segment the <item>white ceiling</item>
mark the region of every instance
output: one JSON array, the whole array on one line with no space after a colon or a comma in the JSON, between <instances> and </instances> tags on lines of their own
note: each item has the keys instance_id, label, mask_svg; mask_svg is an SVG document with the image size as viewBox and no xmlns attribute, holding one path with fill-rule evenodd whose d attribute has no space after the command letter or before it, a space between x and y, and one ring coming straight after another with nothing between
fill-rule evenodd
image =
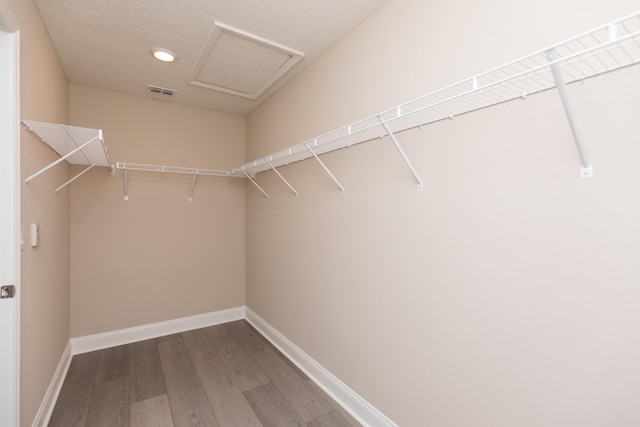
<instances>
[{"instance_id":1,"label":"white ceiling","mask_svg":"<svg viewBox=\"0 0 640 427\"><path fill-rule=\"evenodd\" d=\"M385 0L35 0L70 82L100 88L243 115L251 111L379 8ZM149 52L151 47L163 47L175 52L180 56L174 63L163 63L153 58ZM147 84L177 91L173 97L148 92ZM277 80L270 88L263 89L273 80ZM297 64L296 52L303 55ZM293 67L285 72L285 65Z\"/></svg>"}]
</instances>

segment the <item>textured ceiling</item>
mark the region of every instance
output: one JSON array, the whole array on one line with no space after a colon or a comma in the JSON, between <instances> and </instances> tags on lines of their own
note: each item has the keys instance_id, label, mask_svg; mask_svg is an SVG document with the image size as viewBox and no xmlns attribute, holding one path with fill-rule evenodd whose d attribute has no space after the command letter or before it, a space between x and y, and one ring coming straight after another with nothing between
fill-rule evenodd
<instances>
[{"instance_id":1,"label":"textured ceiling","mask_svg":"<svg viewBox=\"0 0 640 427\"><path fill-rule=\"evenodd\" d=\"M69 80L73 83L239 114L247 114L380 7L385 0L112 0L35 0ZM230 40L231 33L224 33L217 44L221 49L208 51L212 47L210 35L216 22L267 42L267 45L253 45L245 39ZM178 53L179 59L172 63L161 63L148 53L151 47L163 47ZM281 66L288 58L279 47L304 54L301 60L277 79ZM173 98L147 92L147 84L177 91ZM229 87L231 93L188 83L193 80L203 81L211 86ZM265 91L262 84L270 78L277 81ZM232 93L239 92L257 95L257 99ZM269 44L276 45L279 49L269 48Z\"/></svg>"}]
</instances>

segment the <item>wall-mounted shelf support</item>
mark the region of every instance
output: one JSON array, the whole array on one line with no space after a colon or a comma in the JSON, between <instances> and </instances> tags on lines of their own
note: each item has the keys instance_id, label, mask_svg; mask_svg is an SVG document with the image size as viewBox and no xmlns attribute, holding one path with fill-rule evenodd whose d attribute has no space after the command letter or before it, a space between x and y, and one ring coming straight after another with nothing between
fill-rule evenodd
<instances>
[{"instance_id":1,"label":"wall-mounted shelf support","mask_svg":"<svg viewBox=\"0 0 640 427\"><path fill-rule=\"evenodd\" d=\"M24 180L24 185L64 161L74 165L87 165L88 167L55 189L56 193L96 166L110 167L102 130L98 129L84 128L59 124L55 124L32 121L22 121L24 128L33 134L41 141L58 153L61 157L28 177Z\"/></svg>"},{"instance_id":2,"label":"wall-mounted shelf support","mask_svg":"<svg viewBox=\"0 0 640 427\"><path fill-rule=\"evenodd\" d=\"M293 187L282 175L271 163L266 157L265 161L271 168L280 178L290 189L295 195L297 197L299 197L299 194Z\"/></svg>"},{"instance_id":3,"label":"wall-mounted shelf support","mask_svg":"<svg viewBox=\"0 0 640 427\"><path fill-rule=\"evenodd\" d=\"M98 140L97 136L93 138L60 158L43 168L31 175L25 179L25 185L37 177L64 161L92 143ZM29 127L25 127L26 130L31 130ZM41 139L42 142L45 142L45 139Z\"/></svg>"},{"instance_id":4,"label":"wall-mounted shelf support","mask_svg":"<svg viewBox=\"0 0 640 427\"><path fill-rule=\"evenodd\" d=\"M263 195L267 198L269 198L269 196L257 183L250 175L245 172L243 172L246 177L254 184L259 191L261 191Z\"/></svg>"},{"instance_id":5,"label":"wall-mounted shelf support","mask_svg":"<svg viewBox=\"0 0 640 427\"><path fill-rule=\"evenodd\" d=\"M98 159L88 167L84 169L84 170L77 174L72 178L67 181L63 184L56 188L55 191L56 193L67 186L68 185L97 165L100 161L100 159Z\"/></svg>"},{"instance_id":6,"label":"wall-mounted shelf support","mask_svg":"<svg viewBox=\"0 0 640 427\"><path fill-rule=\"evenodd\" d=\"M191 202L193 201L193 194L196 182L197 176L199 175L195 174L194 174L192 178L192 182L191 186L188 200Z\"/></svg>"},{"instance_id":7,"label":"wall-mounted shelf support","mask_svg":"<svg viewBox=\"0 0 640 427\"><path fill-rule=\"evenodd\" d=\"M409 159L397 140L395 136L388 126L380 116L379 119L382 126L389 137L400 154L402 158L414 176L418 183L418 190L421 191L424 189L423 182L417 173Z\"/></svg>"},{"instance_id":8,"label":"wall-mounted shelf support","mask_svg":"<svg viewBox=\"0 0 640 427\"><path fill-rule=\"evenodd\" d=\"M347 194L345 189L318 156L310 146L306 143L304 144L308 150L312 155L319 163L322 167L335 183L341 190L341 194L343 195Z\"/></svg>"},{"instance_id":9,"label":"wall-mounted shelf support","mask_svg":"<svg viewBox=\"0 0 640 427\"><path fill-rule=\"evenodd\" d=\"M196 180L198 176L238 177L238 175L232 175L229 171L220 170L193 168L189 168L169 166L131 163L125 163L117 162L116 167L124 170L124 200L128 200L128 170L147 172L166 173L193 175L189 193L188 200L192 202Z\"/></svg>"},{"instance_id":10,"label":"wall-mounted shelf support","mask_svg":"<svg viewBox=\"0 0 640 427\"><path fill-rule=\"evenodd\" d=\"M558 55L553 48L546 53L550 63L551 71L567 117L581 160L580 177L586 178L592 176L593 172L591 163L584 145L582 136L574 116L574 111L567 92L566 83L562 75L562 71L557 61Z\"/></svg>"},{"instance_id":11,"label":"wall-mounted shelf support","mask_svg":"<svg viewBox=\"0 0 640 427\"><path fill-rule=\"evenodd\" d=\"M124 172L124 197L123 197L125 201L128 201L128 170L125 169Z\"/></svg>"}]
</instances>

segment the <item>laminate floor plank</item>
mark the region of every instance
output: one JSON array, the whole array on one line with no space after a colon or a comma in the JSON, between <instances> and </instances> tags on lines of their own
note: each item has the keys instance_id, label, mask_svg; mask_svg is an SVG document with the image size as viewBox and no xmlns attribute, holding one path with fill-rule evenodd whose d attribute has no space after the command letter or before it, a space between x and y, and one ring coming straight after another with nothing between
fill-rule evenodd
<instances>
[{"instance_id":1,"label":"laminate floor plank","mask_svg":"<svg viewBox=\"0 0 640 427\"><path fill-rule=\"evenodd\" d=\"M308 423L307 424L308 427L354 427L349 423L335 410L323 415Z\"/></svg>"},{"instance_id":2,"label":"laminate floor plank","mask_svg":"<svg viewBox=\"0 0 640 427\"><path fill-rule=\"evenodd\" d=\"M166 386L158 349L158 343L156 339L152 339L130 344L130 377L131 391L130 395L132 404L138 402L146 400L166 393Z\"/></svg>"},{"instance_id":3,"label":"laminate floor plank","mask_svg":"<svg viewBox=\"0 0 640 427\"><path fill-rule=\"evenodd\" d=\"M131 404L130 411L131 427L174 427L172 416L167 394L165 393L148 399L136 402Z\"/></svg>"},{"instance_id":4,"label":"laminate floor plank","mask_svg":"<svg viewBox=\"0 0 640 427\"><path fill-rule=\"evenodd\" d=\"M284 360L284 356L268 345L259 333L249 326L238 322L227 323L227 328L233 336L270 380L305 422L311 421L331 411L331 406L325 402L323 397L307 384L306 377L302 377Z\"/></svg>"},{"instance_id":5,"label":"laminate floor plank","mask_svg":"<svg viewBox=\"0 0 640 427\"><path fill-rule=\"evenodd\" d=\"M362 425L339 404L317 385L312 380L308 380L307 383L322 396L325 400L334 410L338 412L343 419L350 425L354 427L358 427Z\"/></svg>"},{"instance_id":6,"label":"laminate floor plank","mask_svg":"<svg viewBox=\"0 0 640 427\"><path fill-rule=\"evenodd\" d=\"M262 423L264 427L296 427L307 426L301 418L295 410L273 384L269 383L245 392L244 394Z\"/></svg>"},{"instance_id":7,"label":"laminate floor plank","mask_svg":"<svg viewBox=\"0 0 640 427\"><path fill-rule=\"evenodd\" d=\"M215 326L204 328L204 331L220 356L233 377L240 390L245 391L252 389L260 385L268 384L269 380L266 376L256 365L248 355L229 333L223 324Z\"/></svg>"},{"instance_id":8,"label":"laminate floor plank","mask_svg":"<svg viewBox=\"0 0 640 427\"><path fill-rule=\"evenodd\" d=\"M182 339L178 337L159 343L158 348L166 384L173 421L176 427L191 426L218 427L217 422Z\"/></svg>"},{"instance_id":9,"label":"laminate floor plank","mask_svg":"<svg viewBox=\"0 0 640 427\"><path fill-rule=\"evenodd\" d=\"M130 427L130 417L129 378L127 376L103 382L94 384L91 402L89 407L86 425L92 427Z\"/></svg>"},{"instance_id":10,"label":"laminate floor plank","mask_svg":"<svg viewBox=\"0 0 640 427\"><path fill-rule=\"evenodd\" d=\"M52 414L49 424L50 427L84 427L86 423L89 406L99 359L99 351L87 353L73 356L72 360Z\"/></svg>"},{"instance_id":11,"label":"laminate floor plank","mask_svg":"<svg viewBox=\"0 0 640 427\"><path fill-rule=\"evenodd\" d=\"M228 327L235 331L235 333L252 333L259 337L266 346L270 348L276 353L282 356L282 360L287 364L302 378L306 380L310 379L297 365L283 355L279 349L267 339L256 329L246 320L239 320L224 324L225 327Z\"/></svg>"},{"instance_id":12,"label":"laminate floor plank","mask_svg":"<svg viewBox=\"0 0 640 427\"><path fill-rule=\"evenodd\" d=\"M262 427L261 423L239 388L210 341L202 330L197 330L183 333L182 336L201 383L206 393L216 418L220 427Z\"/></svg>"},{"instance_id":13,"label":"laminate floor plank","mask_svg":"<svg viewBox=\"0 0 640 427\"><path fill-rule=\"evenodd\" d=\"M110 381L110 380L129 376L129 345L124 345L105 349L100 352L99 362L94 383L100 383Z\"/></svg>"}]
</instances>

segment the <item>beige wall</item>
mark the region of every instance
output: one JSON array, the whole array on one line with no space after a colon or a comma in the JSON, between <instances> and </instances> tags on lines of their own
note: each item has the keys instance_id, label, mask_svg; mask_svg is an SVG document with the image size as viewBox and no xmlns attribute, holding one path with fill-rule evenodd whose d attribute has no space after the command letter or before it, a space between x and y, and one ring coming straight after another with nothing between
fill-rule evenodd
<instances>
[{"instance_id":1,"label":"beige wall","mask_svg":"<svg viewBox=\"0 0 640 427\"><path fill-rule=\"evenodd\" d=\"M123 201L124 174L120 169L111 177L105 168L96 168L71 185L71 337L83 336L240 306L245 303L245 215L245 183L238 178L200 177L197 182L192 203L188 199L192 176L129 172L129 201ZM244 117L137 97L76 85L70 85L71 124L102 129L112 163L125 162L228 170L244 161Z\"/></svg>"},{"instance_id":2,"label":"beige wall","mask_svg":"<svg viewBox=\"0 0 640 427\"><path fill-rule=\"evenodd\" d=\"M325 162L348 191L344 197L313 159L280 169L302 195L297 200L271 171L256 178L272 197L267 200L251 186L247 186L247 305L400 426L634 426L640 424L640 409L635 399L640 391L639 284L640 280L640 199L633 165L640 156L636 117L640 107L640 73L637 66L569 88L594 166L594 178L579 179L579 159L557 94L553 91L397 135L426 185L421 193L388 138L324 156ZM537 2L393 0L247 118L247 159L252 159L357 120L634 11L634 2L541 1Z\"/></svg>"},{"instance_id":3,"label":"beige wall","mask_svg":"<svg viewBox=\"0 0 640 427\"><path fill-rule=\"evenodd\" d=\"M69 338L69 192L54 193L54 189L68 178L68 166L60 165L32 181L21 193L21 223L27 241L21 256L21 425L31 425ZM31 0L7 0L8 4L19 24L20 29L21 85L21 119L63 123L68 121L68 84L53 47L35 6ZM23 129L21 136L21 174L23 178L33 173L59 157L55 153ZM41 240L37 248L32 248L28 243L29 236L28 232L30 223L40 224Z\"/></svg>"}]
</instances>

